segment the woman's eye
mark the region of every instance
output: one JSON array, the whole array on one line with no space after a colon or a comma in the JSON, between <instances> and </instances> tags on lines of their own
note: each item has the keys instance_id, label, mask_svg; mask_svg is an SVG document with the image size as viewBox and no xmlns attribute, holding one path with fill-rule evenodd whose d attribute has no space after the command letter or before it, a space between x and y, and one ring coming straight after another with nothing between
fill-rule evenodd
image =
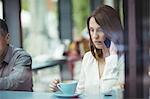
<instances>
[{"instance_id":1,"label":"woman's eye","mask_svg":"<svg viewBox=\"0 0 150 99\"><path fill-rule=\"evenodd\" d=\"M94 32L94 29L90 29L91 32Z\"/></svg>"},{"instance_id":2,"label":"woman's eye","mask_svg":"<svg viewBox=\"0 0 150 99\"><path fill-rule=\"evenodd\" d=\"M97 32L103 32L103 31L100 27L98 30L97 28Z\"/></svg>"}]
</instances>

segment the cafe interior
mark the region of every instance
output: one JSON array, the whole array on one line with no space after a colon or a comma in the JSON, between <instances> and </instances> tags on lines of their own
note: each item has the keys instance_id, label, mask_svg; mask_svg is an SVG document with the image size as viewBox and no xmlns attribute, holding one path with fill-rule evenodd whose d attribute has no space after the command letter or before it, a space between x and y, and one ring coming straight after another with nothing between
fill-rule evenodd
<instances>
[{"instance_id":1,"label":"cafe interior","mask_svg":"<svg viewBox=\"0 0 150 99\"><path fill-rule=\"evenodd\" d=\"M89 45L89 38L88 31L86 27L86 23L87 19L90 14L98 5L105 4L110 6L116 9L120 17L124 32L123 31L125 58L125 84L123 94L123 99L150 99L150 9L150 4L149 0L0 0L0 18L4 19L8 26L11 38L11 43L16 46L25 49L32 57L32 68L33 88L33 92L52 93L49 87L50 82L55 79L61 79L62 81L69 80L78 80L81 66L82 58L85 53L90 50ZM0 98L1 99L1 93Z\"/></svg>"}]
</instances>

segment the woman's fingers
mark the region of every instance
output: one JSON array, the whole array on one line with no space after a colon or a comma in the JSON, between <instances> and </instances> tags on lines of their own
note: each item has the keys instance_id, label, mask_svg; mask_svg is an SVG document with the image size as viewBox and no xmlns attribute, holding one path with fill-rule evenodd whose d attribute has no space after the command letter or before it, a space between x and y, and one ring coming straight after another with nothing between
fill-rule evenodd
<instances>
[{"instance_id":1,"label":"woman's fingers","mask_svg":"<svg viewBox=\"0 0 150 99\"><path fill-rule=\"evenodd\" d=\"M103 43L103 47L102 51L103 53L103 57L108 57L110 55L109 50L106 46L104 42Z\"/></svg>"},{"instance_id":2,"label":"woman's fingers","mask_svg":"<svg viewBox=\"0 0 150 99\"><path fill-rule=\"evenodd\" d=\"M53 93L54 92L58 91L58 88L53 86L51 86L50 89Z\"/></svg>"},{"instance_id":3,"label":"woman's fingers","mask_svg":"<svg viewBox=\"0 0 150 99\"><path fill-rule=\"evenodd\" d=\"M106 57L110 55L116 55L117 53L117 47L114 43L114 42L111 41L110 49L109 47L108 49L103 41L103 47L102 52L103 50L104 57Z\"/></svg>"},{"instance_id":4,"label":"woman's fingers","mask_svg":"<svg viewBox=\"0 0 150 99\"><path fill-rule=\"evenodd\" d=\"M58 90L57 85L55 85L51 84L50 86L50 90L54 92Z\"/></svg>"},{"instance_id":5,"label":"woman's fingers","mask_svg":"<svg viewBox=\"0 0 150 99\"><path fill-rule=\"evenodd\" d=\"M50 90L54 92L58 90L57 85L60 81L61 80L56 79L52 81L49 86L50 86Z\"/></svg>"},{"instance_id":6,"label":"woman's fingers","mask_svg":"<svg viewBox=\"0 0 150 99\"><path fill-rule=\"evenodd\" d=\"M111 45L109 50L111 55L117 54L117 48L115 44L111 41Z\"/></svg>"}]
</instances>

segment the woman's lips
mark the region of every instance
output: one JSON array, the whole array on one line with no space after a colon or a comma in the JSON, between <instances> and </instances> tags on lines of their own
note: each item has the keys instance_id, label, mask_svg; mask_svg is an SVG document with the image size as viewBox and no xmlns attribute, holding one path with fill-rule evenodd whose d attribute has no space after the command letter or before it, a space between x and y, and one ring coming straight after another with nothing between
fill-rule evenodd
<instances>
[{"instance_id":1,"label":"woman's lips","mask_svg":"<svg viewBox=\"0 0 150 99\"><path fill-rule=\"evenodd\" d=\"M102 45L102 42L100 41L94 41L95 44Z\"/></svg>"}]
</instances>

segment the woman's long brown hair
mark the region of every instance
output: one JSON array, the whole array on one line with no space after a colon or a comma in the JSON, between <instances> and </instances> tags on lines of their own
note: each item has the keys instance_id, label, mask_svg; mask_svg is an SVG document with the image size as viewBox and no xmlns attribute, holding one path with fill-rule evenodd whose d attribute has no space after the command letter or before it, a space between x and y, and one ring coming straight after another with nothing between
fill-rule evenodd
<instances>
[{"instance_id":1,"label":"woman's long brown hair","mask_svg":"<svg viewBox=\"0 0 150 99\"><path fill-rule=\"evenodd\" d=\"M103 56L103 54L101 49L97 49L94 44L92 40L89 28L89 22L91 17L94 17L97 23L98 24L99 24L105 34L106 37L112 41L117 45L122 45L123 41L123 31L120 19L118 14L116 10L113 8L107 5L104 5L100 6L96 9L95 9L91 15L87 20L87 25L90 37L90 49L92 53L92 54L96 59L104 57ZM118 49L118 53L120 53L119 51Z\"/></svg>"}]
</instances>

